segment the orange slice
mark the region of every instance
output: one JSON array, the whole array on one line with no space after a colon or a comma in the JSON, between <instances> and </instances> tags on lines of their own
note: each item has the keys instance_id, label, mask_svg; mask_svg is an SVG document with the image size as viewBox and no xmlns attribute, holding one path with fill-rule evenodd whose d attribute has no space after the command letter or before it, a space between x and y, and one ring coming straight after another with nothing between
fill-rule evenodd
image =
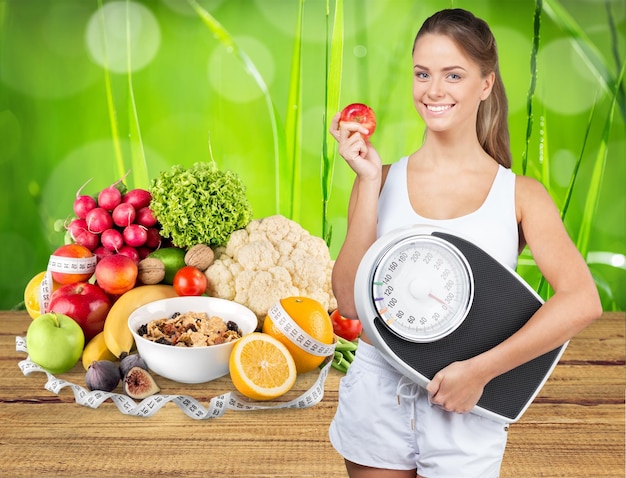
<instances>
[{"instance_id":1,"label":"orange slice","mask_svg":"<svg viewBox=\"0 0 626 478\"><path fill-rule=\"evenodd\" d=\"M244 336L236 342L231 353L229 362L230 376L234 386L242 395L255 400L271 400L286 394L293 386L297 376L295 362L288 349L280 341L269 335L261 332L254 332Z\"/></svg>"}]
</instances>

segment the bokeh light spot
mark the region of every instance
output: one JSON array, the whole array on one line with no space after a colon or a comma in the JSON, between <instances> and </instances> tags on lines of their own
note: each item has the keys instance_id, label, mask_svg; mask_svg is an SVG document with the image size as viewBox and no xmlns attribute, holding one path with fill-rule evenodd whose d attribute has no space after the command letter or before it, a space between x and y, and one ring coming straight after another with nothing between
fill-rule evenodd
<instances>
[{"instance_id":1,"label":"bokeh light spot","mask_svg":"<svg viewBox=\"0 0 626 478\"><path fill-rule=\"evenodd\" d=\"M561 187L566 187L569 185L574 169L576 162L576 157L572 151L564 149L561 149L552 154L551 161L551 169L552 179Z\"/></svg>"},{"instance_id":2,"label":"bokeh light spot","mask_svg":"<svg viewBox=\"0 0 626 478\"><path fill-rule=\"evenodd\" d=\"M87 48L92 58L97 64L117 73L124 73L128 72L127 61L127 36L129 37L130 45L131 71L139 71L153 60L159 48L161 37L160 28L154 15L147 7L133 2L115 1L105 5L94 13L89 20L86 32L86 42Z\"/></svg>"},{"instance_id":3,"label":"bokeh light spot","mask_svg":"<svg viewBox=\"0 0 626 478\"><path fill-rule=\"evenodd\" d=\"M208 66L208 79L215 91L222 96L235 103L245 103L260 97L263 93L252 76L246 72L243 64L230 49L221 47L214 50L209 59ZM275 66L275 61L272 54L265 45L255 38L249 37L239 37L234 40L240 50L248 56L259 71L264 83L269 87L274 78Z\"/></svg>"},{"instance_id":4,"label":"bokeh light spot","mask_svg":"<svg viewBox=\"0 0 626 478\"><path fill-rule=\"evenodd\" d=\"M364 58L367 54L367 47L363 45L356 45L353 49L353 53L356 58Z\"/></svg>"},{"instance_id":5,"label":"bokeh light spot","mask_svg":"<svg viewBox=\"0 0 626 478\"><path fill-rule=\"evenodd\" d=\"M537 94L545 105L552 110L565 115L581 113L589 109L593 104L601 90L601 86L598 80L578 51L569 40L562 39L553 41L540 50L538 54L538 65L542 88L537 90Z\"/></svg>"}]
</instances>

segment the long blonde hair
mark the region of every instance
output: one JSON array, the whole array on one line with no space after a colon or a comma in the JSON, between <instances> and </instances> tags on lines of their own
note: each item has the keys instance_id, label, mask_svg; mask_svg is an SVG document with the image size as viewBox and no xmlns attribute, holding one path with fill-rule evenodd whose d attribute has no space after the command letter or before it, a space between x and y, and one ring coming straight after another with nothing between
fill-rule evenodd
<instances>
[{"instance_id":1,"label":"long blonde hair","mask_svg":"<svg viewBox=\"0 0 626 478\"><path fill-rule=\"evenodd\" d=\"M413 47L421 36L428 33L447 36L478 65L483 76L494 73L495 79L491 93L488 98L481 102L478 112L476 129L479 141L484 150L507 169L511 167L510 139L508 125L508 103L503 82L500 74L496 41L487 23L470 12L462 9L445 9L434 14L425 21L416 36Z\"/></svg>"}]
</instances>

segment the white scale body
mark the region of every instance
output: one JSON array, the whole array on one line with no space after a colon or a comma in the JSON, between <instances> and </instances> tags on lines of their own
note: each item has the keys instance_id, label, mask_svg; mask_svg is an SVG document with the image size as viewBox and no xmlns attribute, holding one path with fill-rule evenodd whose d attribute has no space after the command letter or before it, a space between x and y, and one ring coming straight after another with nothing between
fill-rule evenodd
<instances>
[{"instance_id":1,"label":"white scale body","mask_svg":"<svg viewBox=\"0 0 626 478\"><path fill-rule=\"evenodd\" d=\"M412 226L393 231L379 238L369 249L360 263L355 280L355 299L359 318L367 335L391 365L424 388L437 372L452 362L470 358L492 348L519 330L543 303L539 295L514 271L500 263L467 239L443 229L427 226ZM566 347L567 343L490 381L473 412L494 420L510 423L518 420L538 393L556 365Z\"/></svg>"}]
</instances>

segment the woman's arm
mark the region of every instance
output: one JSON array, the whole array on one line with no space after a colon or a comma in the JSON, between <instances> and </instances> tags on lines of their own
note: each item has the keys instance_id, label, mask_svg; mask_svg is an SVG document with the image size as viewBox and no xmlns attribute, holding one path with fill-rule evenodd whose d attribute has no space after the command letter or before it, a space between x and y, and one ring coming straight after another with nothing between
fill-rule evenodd
<instances>
[{"instance_id":1,"label":"woman's arm","mask_svg":"<svg viewBox=\"0 0 626 478\"><path fill-rule=\"evenodd\" d=\"M469 360L452 364L436 374L428 387L432 402L452 411L466 412L471 410L482 394L483 388L491 379L558 347L570 339L600 316L602 311L597 289L585 261L569 237L561 220L558 210L545 188L534 179L518 176L516 184L516 202L521 229L540 271L555 292L518 332L494 348Z\"/></svg>"},{"instance_id":2,"label":"woman's arm","mask_svg":"<svg viewBox=\"0 0 626 478\"><path fill-rule=\"evenodd\" d=\"M361 135L367 132L359 123L339 123L339 113L332 119L330 132L339 143L339 152L344 159L356 174L348 206L348 223L346 237L335 262L332 275L333 292L336 297L340 314L348 318L357 319L356 309L354 301L354 283L357 270L363 256L367 250L376 239L377 214L378 198L381 186L382 164L378 154L369 141Z\"/></svg>"}]
</instances>

